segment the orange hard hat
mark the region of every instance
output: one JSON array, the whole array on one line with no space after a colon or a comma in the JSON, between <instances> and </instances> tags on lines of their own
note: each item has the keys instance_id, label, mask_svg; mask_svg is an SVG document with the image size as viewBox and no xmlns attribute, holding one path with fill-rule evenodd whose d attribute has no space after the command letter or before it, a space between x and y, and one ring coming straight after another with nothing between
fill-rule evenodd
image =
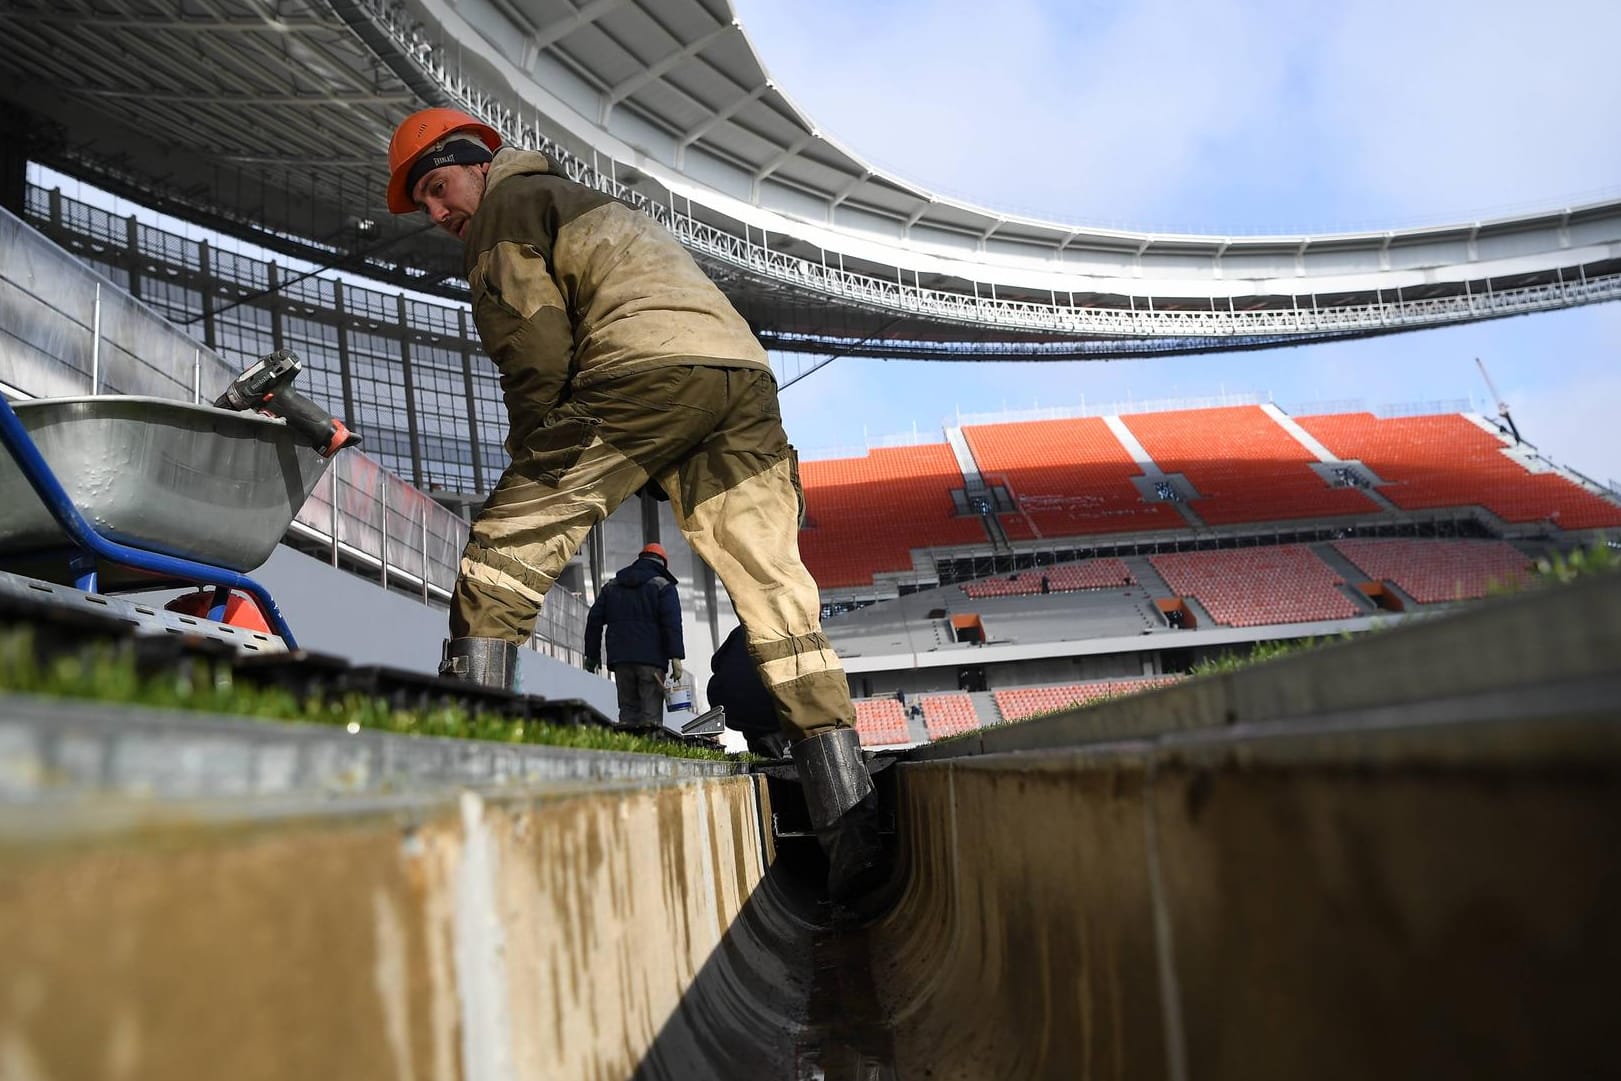
<instances>
[{"instance_id":1,"label":"orange hard hat","mask_svg":"<svg viewBox=\"0 0 1621 1081\"><path fill-rule=\"evenodd\" d=\"M458 132L466 132L477 137L492 153L502 145L501 136L493 128L458 110L436 107L418 111L405 118L395 130L389 145L389 164L390 174L387 189L388 208L395 214L411 213L417 207L405 185L412 167L423 154L451 134Z\"/></svg>"},{"instance_id":2,"label":"orange hard hat","mask_svg":"<svg viewBox=\"0 0 1621 1081\"><path fill-rule=\"evenodd\" d=\"M664 547L659 542L649 542L644 546L639 555L654 555L668 564L668 556Z\"/></svg>"}]
</instances>

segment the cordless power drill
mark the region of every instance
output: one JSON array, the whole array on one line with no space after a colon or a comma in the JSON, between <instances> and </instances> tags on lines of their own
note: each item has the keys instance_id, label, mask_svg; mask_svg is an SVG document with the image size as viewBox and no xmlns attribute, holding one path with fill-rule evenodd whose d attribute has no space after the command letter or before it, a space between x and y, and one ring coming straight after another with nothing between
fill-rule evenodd
<instances>
[{"instance_id":1,"label":"cordless power drill","mask_svg":"<svg viewBox=\"0 0 1621 1081\"><path fill-rule=\"evenodd\" d=\"M283 349L265 356L239 375L215 401L215 406L236 411L253 410L286 420L288 426L324 457L329 458L345 446L359 446L362 437L292 388L292 384L303 366L294 351Z\"/></svg>"}]
</instances>

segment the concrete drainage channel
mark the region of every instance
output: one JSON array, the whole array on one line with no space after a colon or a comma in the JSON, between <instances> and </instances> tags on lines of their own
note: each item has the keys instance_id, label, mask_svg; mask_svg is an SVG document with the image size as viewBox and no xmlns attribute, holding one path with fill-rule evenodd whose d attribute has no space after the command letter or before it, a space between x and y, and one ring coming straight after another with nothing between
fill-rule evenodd
<instances>
[{"instance_id":1,"label":"concrete drainage channel","mask_svg":"<svg viewBox=\"0 0 1621 1081\"><path fill-rule=\"evenodd\" d=\"M812 841L772 837L772 784L729 763L395 736L18 697L0 699L0 1078L271 1078L883 1078L893 1074L841 1036L840 1003L861 992L864 971L846 964L813 892L820 870Z\"/></svg>"},{"instance_id":2,"label":"concrete drainage channel","mask_svg":"<svg viewBox=\"0 0 1621 1081\"><path fill-rule=\"evenodd\" d=\"M1576 1077L1621 1075L1621 1058L1608 1035L1621 925L1621 579L1506 600L1260 667L917 751L883 775L898 815L900 868L893 908L866 927L832 929L810 897L815 861L769 829L781 785L726 764L423 740L10 699L0 704L0 1076L27 1078L693 1078L790 1079Z\"/></svg>"},{"instance_id":3,"label":"concrete drainage channel","mask_svg":"<svg viewBox=\"0 0 1621 1081\"><path fill-rule=\"evenodd\" d=\"M898 767L907 887L897 907L869 932L872 962L901 1078L1503 1078L1621 1076L1613 1030L1614 975L1621 962L1621 576L1491 602L1471 610L1142 696L919 749Z\"/></svg>"}]
</instances>

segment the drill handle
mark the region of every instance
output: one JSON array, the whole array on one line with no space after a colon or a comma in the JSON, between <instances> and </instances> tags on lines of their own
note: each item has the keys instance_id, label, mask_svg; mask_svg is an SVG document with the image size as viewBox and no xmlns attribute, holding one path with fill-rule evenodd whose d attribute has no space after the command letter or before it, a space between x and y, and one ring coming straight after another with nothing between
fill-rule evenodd
<instances>
[{"instance_id":1,"label":"drill handle","mask_svg":"<svg viewBox=\"0 0 1621 1081\"><path fill-rule=\"evenodd\" d=\"M327 412L289 386L279 387L265 398L262 407L275 415L283 417L289 426L297 432L324 457L329 458L342 448L359 445L362 439L360 434L349 429L342 421Z\"/></svg>"}]
</instances>

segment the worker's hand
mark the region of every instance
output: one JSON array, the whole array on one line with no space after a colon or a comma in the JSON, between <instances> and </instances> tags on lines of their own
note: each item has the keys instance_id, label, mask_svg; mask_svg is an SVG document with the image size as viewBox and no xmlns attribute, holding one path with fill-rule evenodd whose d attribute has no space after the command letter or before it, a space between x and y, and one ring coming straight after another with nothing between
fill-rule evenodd
<instances>
[{"instance_id":1,"label":"worker's hand","mask_svg":"<svg viewBox=\"0 0 1621 1081\"><path fill-rule=\"evenodd\" d=\"M682 678L683 672L682 660L678 658L672 658L670 662L670 670L671 678L678 681Z\"/></svg>"},{"instance_id":2,"label":"worker's hand","mask_svg":"<svg viewBox=\"0 0 1621 1081\"><path fill-rule=\"evenodd\" d=\"M589 673L596 673L600 667L600 661L596 659L588 658L584 662L584 668Z\"/></svg>"}]
</instances>

